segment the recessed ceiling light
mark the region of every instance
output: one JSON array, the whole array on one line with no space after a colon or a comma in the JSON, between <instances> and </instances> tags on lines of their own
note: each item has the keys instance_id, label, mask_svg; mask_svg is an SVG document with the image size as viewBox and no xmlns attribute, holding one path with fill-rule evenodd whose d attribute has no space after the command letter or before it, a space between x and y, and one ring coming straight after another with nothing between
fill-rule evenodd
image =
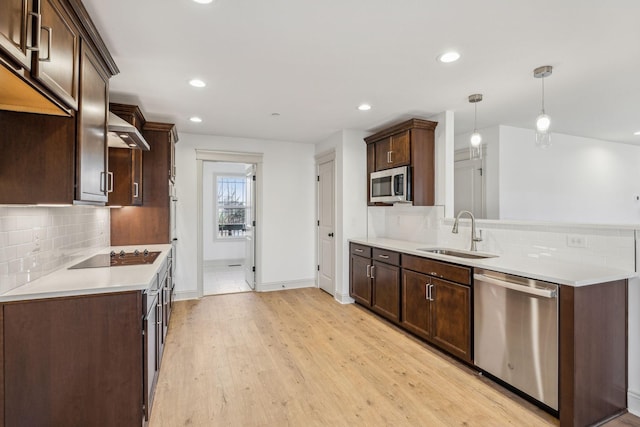
<instances>
[{"instance_id":1,"label":"recessed ceiling light","mask_svg":"<svg viewBox=\"0 0 640 427\"><path fill-rule=\"evenodd\" d=\"M270 114L272 115L270 116L276 117L280 116L280 113L276 112L274 112Z\"/></svg>"},{"instance_id":2,"label":"recessed ceiling light","mask_svg":"<svg viewBox=\"0 0 640 427\"><path fill-rule=\"evenodd\" d=\"M190 121L196 123L201 123L202 121L203 120L199 117L195 116L190 118Z\"/></svg>"},{"instance_id":3,"label":"recessed ceiling light","mask_svg":"<svg viewBox=\"0 0 640 427\"><path fill-rule=\"evenodd\" d=\"M203 81L199 79L193 79L189 81L189 84L194 87L201 88L205 87L206 85L207 84Z\"/></svg>"},{"instance_id":4,"label":"recessed ceiling light","mask_svg":"<svg viewBox=\"0 0 640 427\"><path fill-rule=\"evenodd\" d=\"M213 0L193 0L194 2L202 4L208 4L213 2Z\"/></svg>"},{"instance_id":5,"label":"recessed ceiling light","mask_svg":"<svg viewBox=\"0 0 640 427\"><path fill-rule=\"evenodd\" d=\"M633 133L635 134L633 135L640 136L640 131L637 131Z\"/></svg>"},{"instance_id":6,"label":"recessed ceiling light","mask_svg":"<svg viewBox=\"0 0 640 427\"><path fill-rule=\"evenodd\" d=\"M459 53L454 51L450 51L443 54L438 57L438 61L445 63L449 63L457 61L460 57Z\"/></svg>"},{"instance_id":7,"label":"recessed ceiling light","mask_svg":"<svg viewBox=\"0 0 640 427\"><path fill-rule=\"evenodd\" d=\"M371 109L372 108L371 105L364 103L358 106L358 110L363 111L367 111Z\"/></svg>"}]
</instances>

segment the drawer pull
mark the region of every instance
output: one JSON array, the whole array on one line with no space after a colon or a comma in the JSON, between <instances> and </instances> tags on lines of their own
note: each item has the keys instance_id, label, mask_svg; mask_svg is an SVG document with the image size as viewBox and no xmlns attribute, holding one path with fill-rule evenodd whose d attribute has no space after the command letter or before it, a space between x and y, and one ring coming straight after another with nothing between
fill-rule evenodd
<instances>
[{"instance_id":1,"label":"drawer pull","mask_svg":"<svg viewBox=\"0 0 640 427\"><path fill-rule=\"evenodd\" d=\"M362 253L363 253L363 249L355 249L355 252Z\"/></svg>"},{"instance_id":2,"label":"drawer pull","mask_svg":"<svg viewBox=\"0 0 640 427\"><path fill-rule=\"evenodd\" d=\"M385 259L389 259L389 256L387 255L383 255L382 254L378 255L379 257Z\"/></svg>"}]
</instances>

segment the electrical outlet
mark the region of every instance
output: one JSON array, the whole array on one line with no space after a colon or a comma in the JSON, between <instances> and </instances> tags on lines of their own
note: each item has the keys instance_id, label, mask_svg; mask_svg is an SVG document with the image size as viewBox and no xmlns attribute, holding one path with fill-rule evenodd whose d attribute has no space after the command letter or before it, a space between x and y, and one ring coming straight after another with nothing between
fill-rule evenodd
<instances>
[{"instance_id":1,"label":"electrical outlet","mask_svg":"<svg viewBox=\"0 0 640 427\"><path fill-rule=\"evenodd\" d=\"M580 248L584 248L587 246L586 237L582 235L570 234L571 235L567 235L567 246L569 247Z\"/></svg>"}]
</instances>

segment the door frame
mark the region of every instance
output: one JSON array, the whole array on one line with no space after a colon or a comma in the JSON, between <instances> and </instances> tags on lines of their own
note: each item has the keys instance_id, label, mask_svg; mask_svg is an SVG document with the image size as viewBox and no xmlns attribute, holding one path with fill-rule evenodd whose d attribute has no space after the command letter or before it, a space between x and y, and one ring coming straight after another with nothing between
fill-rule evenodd
<instances>
[{"instance_id":1,"label":"door frame","mask_svg":"<svg viewBox=\"0 0 640 427\"><path fill-rule=\"evenodd\" d=\"M333 192L333 222L334 226L333 251L334 256L332 278L333 276L333 282L334 298L337 291L336 282L337 248L336 242L342 234L338 233L336 219L336 161L336 154L335 149L332 149L315 155L315 169L316 177L319 176L320 165L332 161L334 162L333 173L333 181L334 185ZM316 179L316 225L315 230L316 242L315 246L316 258L316 265L320 265L320 227L317 225L320 218L320 199L319 184ZM320 272L316 267L316 287L320 289Z\"/></svg>"},{"instance_id":2,"label":"door frame","mask_svg":"<svg viewBox=\"0 0 640 427\"><path fill-rule=\"evenodd\" d=\"M203 190L203 163L206 161L236 163L255 164L256 168L255 216L256 226L254 229L254 264L256 269L255 274L255 291L260 291L260 287L262 283L262 270L261 266L262 256L262 249L259 244L262 240L262 230L263 226L262 215L262 193L263 153L239 152L233 152L196 149L197 173L197 290L197 298L203 297L203 200L202 192Z\"/></svg>"}]
</instances>

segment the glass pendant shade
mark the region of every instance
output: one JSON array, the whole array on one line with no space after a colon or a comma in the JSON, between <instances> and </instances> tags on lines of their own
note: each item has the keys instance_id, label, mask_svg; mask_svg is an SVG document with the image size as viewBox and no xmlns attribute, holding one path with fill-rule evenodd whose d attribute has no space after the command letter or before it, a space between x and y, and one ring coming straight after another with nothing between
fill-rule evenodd
<instances>
[{"instance_id":1,"label":"glass pendant shade","mask_svg":"<svg viewBox=\"0 0 640 427\"><path fill-rule=\"evenodd\" d=\"M541 78L542 90L542 107L541 112L536 119L536 126L535 143L537 147L545 149L551 146L551 136L550 129L551 121L550 117L546 114L544 109L545 103L544 78L550 76L552 73L552 66L543 66L535 69L534 72L534 78Z\"/></svg>"},{"instance_id":2,"label":"glass pendant shade","mask_svg":"<svg viewBox=\"0 0 640 427\"><path fill-rule=\"evenodd\" d=\"M544 111L537 117L536 122L536 128L538 132L548 132L550 125L551 121L549 116L544 113Z\"/></svg>"},{"instance_id":3,"label":"glass pendant shade","mask_svg":"<svg viewBox=\"0 0 640 427\"><path fill-rule=\"evenodd\" d=\"M477 130L473 132L470 138L470 142L471 146L476 147L478 147L482 142L482 136L479 132L478 134Z\"/></svg>"}]
</instances>

